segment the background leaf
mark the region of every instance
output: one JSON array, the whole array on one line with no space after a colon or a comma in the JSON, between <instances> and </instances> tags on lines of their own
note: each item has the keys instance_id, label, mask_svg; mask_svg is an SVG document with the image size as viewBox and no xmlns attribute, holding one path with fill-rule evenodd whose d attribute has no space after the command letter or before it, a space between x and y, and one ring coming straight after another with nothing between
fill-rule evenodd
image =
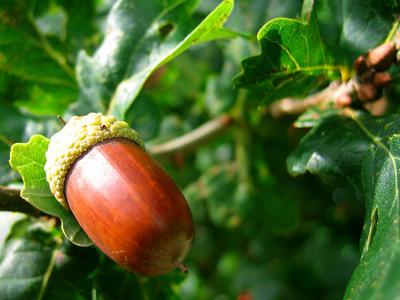
<instances>
[{"instance_id":1,"label":"background leaf","mask_svg":"<svg viewBox=\"0 0 400 300\"><path fill-rule=\"evenodd\" d=\"M3 99L9 101L14 101L17 106L33 113L42 115L51 114L61 114L66 108L78 96L78 91L74 76L74 72L62 54L52 46L48 39L38 29L35 18L41 15L51 3L47 1L29 4L25 1L7 1L0 3L2 14L0 21L0 70L9 76L18 78L18 90L15 90L12 99Z\"/></svg>"},{"instance_id":2,"label":"background leaf","mask_svg":"<svg viewBox=\"0 0 400 300\"><path fill-rule=\"evenodd\" d=\"M194 28L193 23L186 5L177 0L160 3L144 1L139 5L134 5L128 0L124 0L116 3L108 19L108 32L103 43L92 58L88 57L85 53L81 53L78 62L78 78L85 97L91 99L92 107L99 111L106 111L105 106L111 100L109 112L118 117L122 118L138 94L146 80L153 71L183 52L194 44L216 39L233 36L228 32L219 31L229 15L233 7L233 0L224 0L201 24ZM119 34L124 31L131 31L130 37ZM145 10L147 15L142 15ZM147 9L143 10L146 5Z\"/></svg>"},{"instance_id":3,"label":"background leaf","mask_svg":"<svg viewBox=\"0 0 400 300\"><path fill-rule=\"evenodd\" d=\"M27 218L14 217L1 212L3 218L2 223L2 228L6 225L9 229L2 241L0 245L0 286L2 293L2 299L6 300L10 299L41 299L45 290L54 267L56 258L55 253L60 244L51 236L52 224L42 223L30 224Z\"/></svg>"},{"instance_id":4,"label":"background leaf","mask_svg":"<svg viewBox=\"0 0 400 300\"><path fill-rule=\"evenodd\" d=\"M341 46L355 53L361 53L375 47L384 41L388 32L389 32L395 19L396 13L399 13L399 5L391 1L382 1L370 0L366 1L358 0L353 0L349 1L343 1L343 21L341 41Z\"/></svg>"}]
</instances>

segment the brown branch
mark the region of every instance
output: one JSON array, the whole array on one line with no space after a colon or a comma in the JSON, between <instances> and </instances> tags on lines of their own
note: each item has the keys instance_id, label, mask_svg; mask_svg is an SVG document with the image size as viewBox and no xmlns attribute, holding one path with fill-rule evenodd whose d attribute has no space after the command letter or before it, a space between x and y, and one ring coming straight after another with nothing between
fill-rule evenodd
<instances>
[{"instance_id":1,"label":"brown branch","mask_svg":"<svg viewBox=\"0 0 400 300\"><path fill-rule=\"evenodd\" d=\"M341 83L337 81L332 82L328 87L323 90L309 96L304 99L287 98L277 101L273 103L269 106L268 111L274 118L278 118L284 115L298 115L303 113L309 108L314 106L318 106L323 108L332 105L340 107L350 103L352 98L348 98L355 92L354 80L349 80L351 81Z\"/></svg>"},{"instance_id":2,"label":"brown branch","mask_svg":"<svg viewBox=\"0 0 400 300\"><path fill-rule=\"evenodd\" d=\"M297 115L301 114L311 107L318 106L323 109L329 107L328 105L339 107L349 106L353 100L358 101L363 104L366 109L373 113L373 102L379 103L379 99L382 103L386 101L382 96L384 88L388 86L392 81L392 77L388 71L392 64L396 63L396 54L399 56L398 52L400 48L400 40L398 35L396 42L393 41L400 24L400 19L397 19L387 39L384 43L369 51L368 53L360 55L354 62L354 77L349 80L344 82L336 81L332 82L328 87L323 90L309 96L304 99L300 99L288 98L280 100L270 105L267 110L273 117L278 118L284 115ZM380 103L375 106L382 106Z\"/></svg>"},{"instance_id":3,"label":"brown branch","mask_svg":"<svg viewBox=\"0 0 400 300\"><path fill-rule=\"evenodd\" d=\"M175 153L187 153L195 149L199 146L208 142L217 136L221 134L227 130L234 123L234 119L230 114L225 114L206 123L190 132L170 141L157 145L150 147L149 151L154 157L159 158L169 156Z\"/></svg>"},{"instance_id":4,"label":"brown branch","mask_svg":"<svg viewBox=\"0 0 400 300\"><path fill-rule=\"evenodd\" d=\"M20 196L21 189L8 187L0 186L0 211L21 212L33 216L37 217L41 215L40 211L31 205L22 198Z\"/></svg>"}]
</instances>

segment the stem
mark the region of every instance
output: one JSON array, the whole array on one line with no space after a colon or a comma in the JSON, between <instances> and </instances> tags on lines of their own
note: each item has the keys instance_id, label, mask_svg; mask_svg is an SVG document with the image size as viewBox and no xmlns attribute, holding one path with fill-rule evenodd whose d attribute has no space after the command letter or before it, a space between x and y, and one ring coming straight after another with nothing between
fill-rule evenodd
<instances>
[{"instance_id":1,"label":"stem","mask_svg":"<svg viewBox=\"0 0 400 300\"><path fill-rule=\"evenodd\" d=\"M138 277L138 280L141 292L144 299L145 300L150 300L150 298L147 292L147 290L145 286L145 279L141 277Z\"/></svg>"},{"instance_id":2,"label":"stem","mask_svg":"<svg viewBox=\"0 0 400 300\"><path fill-rule=\"evenodd\" d=\"M391 29L384 42L385 43L389 43L387 42L393 41L398 30L400 25L400 17L397 17L394 23L393 24Z\"/></svg>"},{"instance_id":3,"label":"stem","mask_svg":"<svg viewBox=\"0 0 400 300\"><path fill-rule=\"evenodd\" d=\"M214 138L224 132L234 124L234 119L230 114L225 114L208 122L188 133L182 136L167 142L157 145L150 147L149 151L153 156L158 158L168 156L178 152L181 153L186 153L191 151L195 149L199 146L203 144L207 143Z\"/></svg>"},{"instance_id":4,"label":"stem","mask_svg":"<svg viewBox=\"0 0 400 300\"><path fill-rule=\"evenodd\" d=\"M340 83L337 81L332 82L328 87L321 91L311 95L303 99L286 98L273 103L269 106L268 111L274 118L278 118L284 115L297 115L301 114L311 107L316 106L328 106L330 103L336 105L341 105L338 103L343 95L350 95L354 93L355 89L353 80L347 81L349 82Z\"/></svg>"},{"instance_id":5,"label":"stem","mask_svg":"<svg viewBox=\"0 0 400 300\"><path fill-rule=\"evenodd\" d=\"M62 126L65 126L67 122L59 115L57 115L57 119L58 119Z\"/></svg>"},{"instance_id":6,"label":"stem","mask_svg":"<svg viewBox=\"0 0 400 300\"><path fill-rule=\"evenodd\" d=\"M251 172L251 163L252 159L249 152L252 142L251 138L251 134L249 130L248 121L249 111L246 98L247 96L247 91L240 90L237 99L237 103L235 108L237 116L236 116L240 123L235 133L236 143L235 147L236 151L236 160L238 168L238 181L241 183L245 193L248 194L253 190L253 182Z\"/></svg>"}]
</instances>

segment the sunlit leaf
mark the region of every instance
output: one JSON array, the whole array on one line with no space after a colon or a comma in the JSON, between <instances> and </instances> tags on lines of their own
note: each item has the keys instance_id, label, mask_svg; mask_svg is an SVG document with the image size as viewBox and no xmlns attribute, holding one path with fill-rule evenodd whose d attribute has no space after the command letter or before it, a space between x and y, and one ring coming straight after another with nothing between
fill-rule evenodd
<instances>
[{"instance_id":1,"label":"sunlit leaf","mask_svg":"<svg viewBox=\"0 0 400 300\"><path fill-rule=\"evenodd\" d=\"M57 202L51 192L47 182L44 167L46 161L45 154L48 148L49 140L43 136L34 134L28 143L18 143L13 145L11 149L10 163L14 170L19 172L24 182L24 186L20 196L34 206L48 214L56 216L60 218L62 222L62 229L67 238L77 245L84 246L88 246L92 244L75 219L71 212L68 211Z\"/></svg>"},{"instance_id":2,"label":"sunlit leaf","mask_svg":"<svg viewBox=\"0 0 400 300\"><path fill-rule=\"evenodd\" d=\"M78 78L83 94L92 107L98 110L105 111L110 102L109 112L122 119L137 96L146 80L152 72L186 50L193 45L210 40L236 36L231 32L220 30L227 19L233 7L233 0L225 0L196 27L182 0L156 1L140 1L140 3L132 3L132 0L119 0L114 6L108 18L108 30L103 42L92 58L82 51L78 61ZM129 31L129 35L123 34Z\"/></svg>"},{"instance_id":3,"label":"sunlit leaf","mask_svg":"<svg viewBox=\"0 0 400 300\"><path fill-rule=\"evenodd\" d=\"M265 104L267 102L286 97L299 97L307 95L311 90L316 88L325 83L328 78L338 76L341 68L332 64L326 52L324 44L320 37L317 19L315 14L310 14L307 19L303 20L280 18L273 19L262 27L258 33L257 38L261 48L261 54L245 59L242 63L243 72L235 79L236 85L259 92L263 95Z\"/></svg>"}]
</instances>

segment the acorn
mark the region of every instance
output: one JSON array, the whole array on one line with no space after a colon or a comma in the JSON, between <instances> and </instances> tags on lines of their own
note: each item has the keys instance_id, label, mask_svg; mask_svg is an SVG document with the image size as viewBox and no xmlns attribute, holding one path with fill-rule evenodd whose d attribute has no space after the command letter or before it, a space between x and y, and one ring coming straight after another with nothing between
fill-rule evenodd
<instances>
[{"instance_id":1,"label":"acorn","mask_svg":"<svg viewBox=\"0 0 400 300\"><path fill-rule=\"evenodd\" d=\"M46 155L47 161L45 167L47 180L55 197L66 209L70 209L82 228L97 247L122 267L137 273L150 276L162 275L180 266L191 246L194 234L193 220L188 204L179 189L159 164L145 151L143 142L137 133L125 122L116 120L113 116L105 116L101 114L92 113L82 117L72 117L62 130L52 137Z\"/></svg>"}]
</instances>

